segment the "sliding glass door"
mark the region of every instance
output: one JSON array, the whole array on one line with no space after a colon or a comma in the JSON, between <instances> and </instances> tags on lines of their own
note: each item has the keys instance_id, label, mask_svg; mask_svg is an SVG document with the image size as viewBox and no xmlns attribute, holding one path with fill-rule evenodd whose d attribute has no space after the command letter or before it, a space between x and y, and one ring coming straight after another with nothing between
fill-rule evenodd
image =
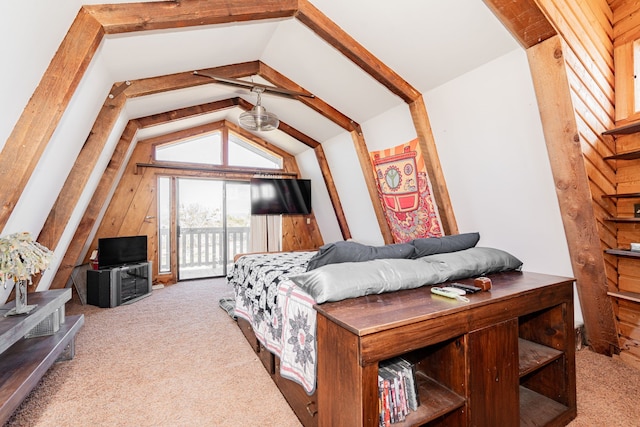
<instances>
[{"instance_id":1,"label":"sliding glass door","mask_svg":"<svg viewBox=\"0 0 640 427\"><path fill-rule=\"evenodd\" d=\"M177 238L178 280L184 280L210 277L225 276L228 267L237 253L246 252L248 243L250 220L249 183L205 179L177 178Z\"/></svg>"}]
</instances>

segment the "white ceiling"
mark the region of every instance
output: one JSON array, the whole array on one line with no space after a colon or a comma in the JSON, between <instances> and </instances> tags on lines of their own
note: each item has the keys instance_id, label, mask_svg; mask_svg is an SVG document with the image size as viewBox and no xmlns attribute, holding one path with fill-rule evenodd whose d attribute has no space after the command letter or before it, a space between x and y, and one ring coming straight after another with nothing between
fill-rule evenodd
<instances>
[{"instance_id":1,"label":"white ceiling","mask_svg":"<svg viewBox=\"0 0 640 427\"><path fill-rule=\"evenodd\" d=\"M361 124L387 111L403 102L294 18L183 29L129 33L105 38L101 51L114 82L138 79L250 61L260 60L357 122ZM309 0L319 9L373 54L417 89L423 93L517 48L516 42L481 0L403 0L396 2L381 0ZM249 92L212 82L212 84L129 100L127 107L129 119L238 96L255 104L255 96ZM303 104L289 99L264 94L261 104L283 121L320 142L340 134L343 130ZM151 129L140 135L141 139L224 118L236 122L241 109L234 108L213 114ZM281 132L261 132L261 137L295 154L307 148ZM265 82L255 76L254 81Z\"/></svg>"}]
</instances>

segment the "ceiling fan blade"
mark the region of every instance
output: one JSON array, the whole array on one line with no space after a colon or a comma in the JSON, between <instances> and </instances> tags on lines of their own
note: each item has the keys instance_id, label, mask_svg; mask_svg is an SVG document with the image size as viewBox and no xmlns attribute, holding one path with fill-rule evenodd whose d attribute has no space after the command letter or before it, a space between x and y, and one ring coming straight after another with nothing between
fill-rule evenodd
<instances>
[{"instance_id":1,"label":"ceiling fan blade","mask_svg":"<svg viewBox=\"0 0 640 427\"><path fill-rule=\"evenodd\" d=\"M193 74L208 77L220 83L243 88L251 91L268 93L288 97L303 96L301 97L315 98L315 95L305 92L299 92L273 86L250 82L243 80L219 76L205 72L199 71L194 71Z\"/></svg>"}]
</instances>

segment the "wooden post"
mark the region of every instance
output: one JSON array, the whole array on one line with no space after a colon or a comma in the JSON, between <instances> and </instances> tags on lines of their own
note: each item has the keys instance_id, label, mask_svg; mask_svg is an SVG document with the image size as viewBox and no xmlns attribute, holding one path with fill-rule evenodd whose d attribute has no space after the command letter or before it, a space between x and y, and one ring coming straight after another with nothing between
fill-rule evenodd
<instances>
[{"instance_id":1,"label":"wooden post","mask_svg":"<svg viewBox=\"0 0 640 427\"><path fill-rule=\"evenodd\" d=\"M458 234L458 229L453 208L450 199L444 176L439 159L436 146L426 108L422 97L420 97L408 105L409 106L418 137L418 144L421 150L428 176L431 183L434 198L439 214L443 231L445 235Z\"/></svg>"},{"instance_id":2,"label":"wooden post","mask_svg":"<svg viewBox=\"0 0 640 427\"><path fill-rule=\"evenodd\" d=\"M589 342L596 353L610 354L619 347L611 301L607 294L607 278L605 272L604 257L595 218L587 175L567 77L563 52L563 45L558 35L527 49L527 53L543 127L549 157L565 231L569 246L569 251Z\"/></svg>"},{"instance_id":3,"label":"wooden post","mask_svg":"<svg viewBox=\"0 0 640 427\"><path fill-rule=\"evenodd\" d=\"M367 187L383 238L385 244L389 244L394 243L393 236L387 221L382 204L379 197L374 171L366 144L360 128L351 132L352 137Z\"/></svg>"}]
</instances>

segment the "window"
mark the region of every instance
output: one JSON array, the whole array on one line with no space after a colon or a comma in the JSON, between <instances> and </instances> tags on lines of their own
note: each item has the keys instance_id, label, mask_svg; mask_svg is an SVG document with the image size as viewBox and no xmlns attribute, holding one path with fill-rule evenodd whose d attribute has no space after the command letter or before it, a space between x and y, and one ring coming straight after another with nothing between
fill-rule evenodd
<instances>
[{"instance_id":1,"label":"window","mask_svg":"<svg viewBox=\"0 0 640 427\"><path fill-rule=\"evenodd\" d=\"M158 180L158 240L159 244L158 251L158 273L171 273L171 261L170 257L171 251L171 214L170 210L171 206L171 178L162 175Z\"/></svg>"},{"instance_id":2,"label":"window","mask_svg":"<svg viewBox=\"0 0 640 427\"><path fill-rule=\"evenodd\" d=\"M192 138L158 146L155 150L155 156L156 160L164 161L183 162L205 164L218 165L222 164L222 135L220 131Z\"/></svg>"},{"instance_id":3,"label":"window","mask_svg":"<svg viewBox=\"0 0 640 427\"><path fill-rule=\"evenodd\" d=\"M159 145L155 147L155 160L160 161L190 163L223 166L232 166L265 169L281 169L283 165L283 159L257 143L230 131L222 130L217 131L194 137L182 139L172 142ZM228 160L224 161L223 154L226 150Z\"/></svg>"},{"instance_id":4,"label":"window","mask_svg":"<svg viewBox=\"0 0 640 427\"><path fill-rule=\"evenodd\" d=\"M237 135L230 133L228 147L228 165L262 168L279 169L282 167L282 159L265 151L261 148L254 145Z\"/></svg>"}]
</instances>

